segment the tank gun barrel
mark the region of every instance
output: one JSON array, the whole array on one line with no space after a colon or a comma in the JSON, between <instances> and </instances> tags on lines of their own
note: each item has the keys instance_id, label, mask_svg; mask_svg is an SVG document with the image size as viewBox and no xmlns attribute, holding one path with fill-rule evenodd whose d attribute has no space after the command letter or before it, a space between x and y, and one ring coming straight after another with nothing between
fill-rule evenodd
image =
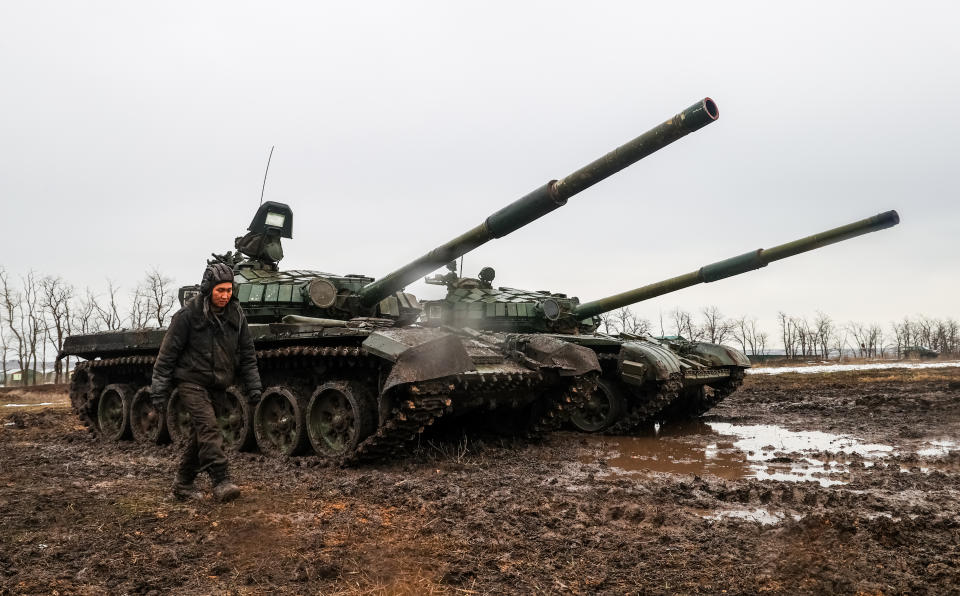
<instances>
[{"instance_id":1,"label":"tank gun barrel","mask_svg":"<svg viewBox=\"0 0 960 596\"><path fill-rule=\"evenodd\" d=\"M573 316L581 320L701 283L708 283L764 267L769 263L869 233L897 225L900 220L897 211L891 210L865 219L767 249L760 249L702 267L698 270L639 288L580 305L573 311Z\"/></svg>"},{"instance_id":2,"label":"tank gun barrel","mask_svg":"<svg viewBox=\"0 0 960 596\"><path fill-rule=\"evenodd\" d=\"M688 134L716 120L720 116L716 104L711 98L705 98L659 125L560 180L553 180L487 217L483 223L438 247L423 256L363 287L359 293L363 304L371 306L406 285L456 259L490 240L507 235L564 205L569 198Z\"/></svg>"}]
</instances>

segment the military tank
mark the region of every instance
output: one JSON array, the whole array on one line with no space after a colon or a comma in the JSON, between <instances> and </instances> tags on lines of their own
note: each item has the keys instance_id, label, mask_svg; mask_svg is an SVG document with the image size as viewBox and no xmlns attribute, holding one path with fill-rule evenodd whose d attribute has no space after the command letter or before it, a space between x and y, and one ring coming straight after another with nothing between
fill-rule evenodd
<instances>
[{"instance_id":1,"label":"military tank","mask_svg":"<svg viewBox=\"0 0 960 596\"><path fill-rule=\"evenodd\" d=\"M237 278L236 295L249 320L264 388L260 402L252 412L238 389L229 388L224 402L214 405L227 447L246 450L255 444L262 452L283 457L311 449L319 455L344 462L390 455L440 418L501 409L536 426L554 426L593 390L601 368L594 350L545 335L412 326L422 310L415 297L402 291L406 285L487 242L513 232L567 203L567 199L657 150L717 119L716 103L707 98L563 179L551 181L486 218L481 224L381 278L306 271L279 271L283 238L292 238L293 211L283 203L264 202L244 236L235 240L235 251L213 257L234 267ZM152 369L165 329L136 329L67 337L60 356L73 355L87 360L76 367L70 389L72 405L90 428L109 440L132 438L152 443L184 435L188 420L173 393L162 417L153 408L148 395ZM199 290L190 286L180 290L181 301L190 300Z\"/></svg>"},{"instance_id":2,"label":"military tank","mask_svg":"<svg viewBox=\"0 0 960 596\"><path fill-rule=\"evenodd\" d=\"M729 346L687 340L681 337L657 337L622 334L614 336L597 332L602 314L701 283L708 283L764 267L769 263L868 233L898 225L899 217L896 211L890 211L768 249L761 249L705 266L693 272L612 296L581 304L576 297L545 291L528 291L505 287L493 288L495 271L485 266L476 279L457 276L453 263L448 274L426 279L428 283L447 286L447 294L442 300L424 301L424 324L449 328L470 328L502 332L538 333L591 349L597 354L603 369L598 388L571 417L572 426L584 432L630 432L652 422L700 416L739 387L750 362L744 354Z\"/></svg>"}]
</instances>

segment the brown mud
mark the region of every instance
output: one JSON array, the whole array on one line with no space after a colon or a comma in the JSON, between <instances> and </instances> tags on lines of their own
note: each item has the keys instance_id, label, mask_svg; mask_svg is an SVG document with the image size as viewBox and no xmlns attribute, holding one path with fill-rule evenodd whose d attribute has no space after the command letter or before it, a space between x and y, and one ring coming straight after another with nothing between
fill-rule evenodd
<instances>
[{"instance_id":1,"label":"brown mud","mask_svg":"<svg viewBox=\"0 0 960 596\"><path fill-rule=\"evenodd\" d=\"M699 422L666 426L643 438L599 437L559 432L538 443L477 436L421 444L406 460L350 469L316 466L308 459L273 461L251 453L231 457L243 495L229 504L175 502L168 496L176 457L172 447L101 443L89 437L65 405L65 396L19 392L0 393L0 594L294 594L679 593L942 594L960 592L960 368L747 377L744 387Z\"/></svg>"}]
</instances>

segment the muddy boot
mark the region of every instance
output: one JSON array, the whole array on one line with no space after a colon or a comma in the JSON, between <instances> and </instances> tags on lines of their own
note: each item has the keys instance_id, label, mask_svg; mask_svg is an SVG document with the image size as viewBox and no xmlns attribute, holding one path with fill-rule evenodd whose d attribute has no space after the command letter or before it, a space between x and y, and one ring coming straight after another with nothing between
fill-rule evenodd
<instances>
[{"instance_id":1,"label":"muddy boot","mask_svg":"<svg viewBox=\"0 0 960 596\"><path fill-rule=\"evenodd\" d=\"M226 502L237 498L240 494L240 490L230 479L225 466L211 469L211 476L214 485L213 490L213 495L216 500L220 502Z\"/></svg>"},{"instance_id":2,"label":"muddy boot","mask_svg":"<svg viewBox=\"0 0 960 596\"><path fill-rule=\"evenodd\" d=\"M193 481L187 482L182 482L178 480L174 485L173 490L173 497L180 501L195 500L202 500L204 496L203 492L196 488Z\"/></svg>"},{"instance_id":3,"label":"muddy boot","mask_svg":"<svg viewBox=\"0 0 960 596\"><path fill-rule=\"evenodd\" d=\"M227 478L217 483L213 488L213 495L216 500L220 502L226 502L237 498L240 494L240 489Z\"/></svg>"}]
</instances>

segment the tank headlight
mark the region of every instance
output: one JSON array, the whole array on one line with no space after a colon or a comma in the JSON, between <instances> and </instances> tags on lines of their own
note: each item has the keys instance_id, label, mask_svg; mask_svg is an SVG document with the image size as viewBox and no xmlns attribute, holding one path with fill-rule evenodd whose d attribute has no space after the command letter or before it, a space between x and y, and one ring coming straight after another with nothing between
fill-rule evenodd
<instances>
[{"instance_id":1,"label":"tank headlight","mask_svg":"<svg viewBox=\"0 0 960 596\"><path fill-rule=\"evenodd\" d=\"M540 307L547 319L551 321L555 321L560 318L561 310L560 304L555 299L550 298L540 302Z\"/></svg>"},{"instance_id":2,"label":"tank headlight","mask_svg":"<svg viewBox=\"0 0 960 596\"><path fill-rule=\"evenodd\" d=\"M311 302L316 306L320 308L328 308L334 304L337 296L337 289L329 280L319 278L310 281L307 287L307 292Z\"/></svg>"}]
</instances>

